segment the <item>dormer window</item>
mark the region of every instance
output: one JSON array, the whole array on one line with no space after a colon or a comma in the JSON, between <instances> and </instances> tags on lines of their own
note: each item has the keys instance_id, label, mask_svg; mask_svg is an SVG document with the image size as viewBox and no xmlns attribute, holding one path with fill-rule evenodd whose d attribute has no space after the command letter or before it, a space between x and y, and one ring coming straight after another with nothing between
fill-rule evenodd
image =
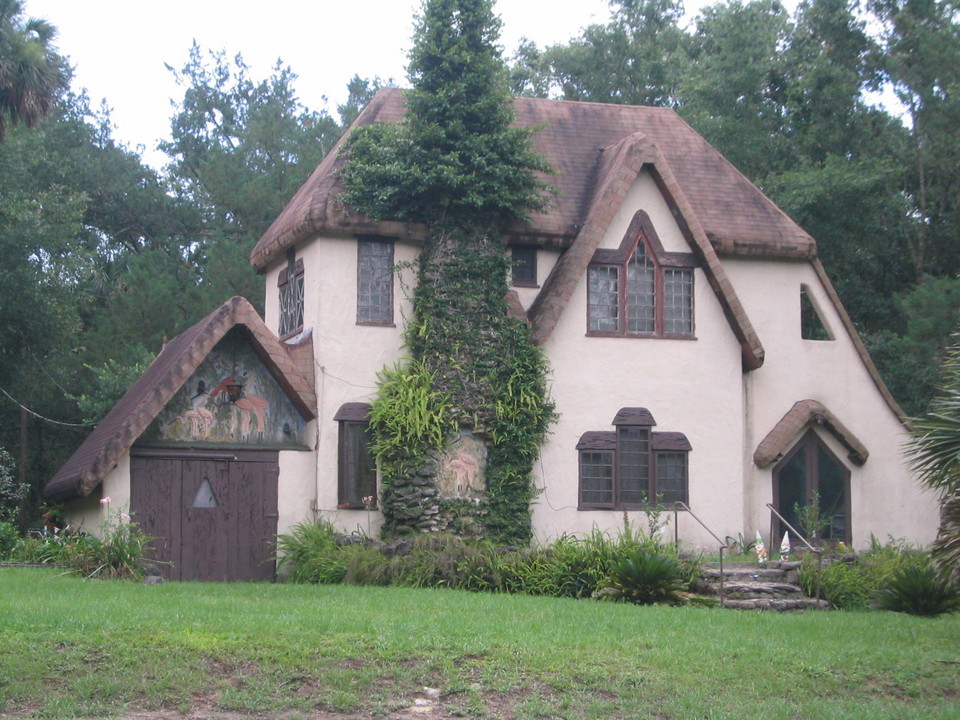
<instances>
[{"instance_id":1,"label":"dormer window","mask_svg":"<svg viewBox=\"0 0 960 720\"><path fill-rule=\"evenodd\" d=\"M281 270L278 280L279 300L279 324L278 333L281 338L288 337L303 330L304 308L304 271L302 259L296 260L295 251L292 247L286 252L287 266Z\"/></svg>"},{"instance_id":2,"label":"dormer window","mask_svg":"<svg viewBox=\"0 0 960 720\"><path fill-rule=\"evenodd\" d=\"M694 329L693 310L693 276L695 261L691 254L664 252L646 214L639 211L617 250L597 250L588 269L588 334L604 336L661 337L692 338Z\"/></svg>"}]
</instances>

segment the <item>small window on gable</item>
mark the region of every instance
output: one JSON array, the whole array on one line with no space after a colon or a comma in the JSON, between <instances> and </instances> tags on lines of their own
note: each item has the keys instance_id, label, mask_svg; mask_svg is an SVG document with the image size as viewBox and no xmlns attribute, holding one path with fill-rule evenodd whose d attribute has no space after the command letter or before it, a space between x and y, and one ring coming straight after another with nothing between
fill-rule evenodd
<instances>
[{"instance_id":1,"label":"small window on gable","mask_svg":"<svg viewBox=\"0 0 960 720\"><path fill-rule=\"evenodd\" d=\"M278 334L283 338L299 332L303 329L304 308L304 271L302 259L296 260L295 251L292 247L286 252L287 266L281 270L278 280L279 302L279 321Z\"/></svg>"},{"instance_id":2,"label":"small window on gable","mask_svg":"<svg viewBox=\"0 0 960 720\"><path fill-rule=\"evenodd\" d=\"M376 465L371 449L368 419L369 407L366 403L346 403L339 409L334 418L339 424L338 471L338 507L345 509L368 509L376 506L377 498L376 473Z\"/></svg>"},{"instance_id":3,"label":"small window on gable","mask_svg":"<svg viewBox=\"0 0 960 720\"><path fill-rule=\"evenodd\" d=\"M800 295L801 317L801 338L807 340L825 341L834 339L827 328L818 308L811 296L807 286L801 285Z\"/></svg>"},{"instance_id":4,"label":"small window on gable","mask_svg":"<svg viewBox=\"0 0 960 720\"><path fill-rule=\"evenodd\" d=\"M639 211L617 250L597 250L588 269L588 334L642 337L692 337L694 330L694 274L695 260L693 254L665 252L645 213Z\"/></svg>"},{"instance_id":5,"label":"small window on gable","mask_svg":"<svg viewBox=\"0 0 960 720\"><path fill-rule=\"evenodd\" d=\"M522 287L537 287L537 248L533 246L515 246L511 250L512 285Z\"/></svg>"},{"instance_id":6,"label":"small window on gable","mask_svg":"<svg viewBox=\"0 0 960 720\"><path fill-rule=\"evenodd\" d=\"M394 242L387 240L359 239L358 246L357 324L394 325L393 295L394 257Z\"/></svg>"},{"instance_id":7,"label":"small window on gable","mask_svg":"<svg viewBox=\"0 0 960 720\"><path fill-rule=\"evenodd\" d=\"M685 436L676 432L652 432L655 420L646 408L622 408L613 420L615 431L595 431L584 433L577 446L579 453L579 509L639 509L658 503L688 502L688 454L691 448Z\"/></svg>"}]
</instances>

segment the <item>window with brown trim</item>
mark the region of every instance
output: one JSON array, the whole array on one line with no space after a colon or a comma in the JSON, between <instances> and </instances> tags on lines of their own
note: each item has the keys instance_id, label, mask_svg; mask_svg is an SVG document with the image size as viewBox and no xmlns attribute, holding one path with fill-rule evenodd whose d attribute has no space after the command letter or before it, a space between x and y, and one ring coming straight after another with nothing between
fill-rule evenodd
<instances>
[{"instance_id":1,"label":"window with brown trim","mask_svg":"<svg viewBox=\"0 0 960 720\"><path fill-rule=\"evenodd\" d=\"M357 318L357 324L386 325L394 325L394 310L393 305L394 245L393 241L383 240L359 239L358 244Z\"/></svg>"},{"instance_id":2,"label":"window with brown trim","mask_svg":"<svg viewBox=\"0 0 960 720\"><path fill-rule=\"evenodd\" d=\"M511 250L512 285L520 287L538 287L537 280L537 248L533 246L513 246Z\"/></svg>"},{"instance_id":3,"label":"window with brown trim","mask_svg":"<svg viewBox=\"0 0 960 720\"><path fill-rule=\"evenodd\" d=\"M584 433L577 446L579 453L579 509L641 509L652 504L682 502L688 502L688 454L691 448L685 436L676 432L652 432L651 427L656 424L651 414L644 408L622 408L613 421L615 431L597 431Z\"/></svg>"},{"instance_id":4,"label":"window with brown trim","mask_svg":"<svg viewBox=\"0 0 960 720\"><path fill-rule=\"evenodd\" d=\"M295 250L291 248L286 252L287 266L281 270L278 279L279 303L279 320L278 335L282 338L295 334L303 329L304 311L304 268L302 259L297 260L295 256Z\"/></svg>"},{"instance_id":5,"label":"window with brown trim","mask_svg":"<svg viewBox=\"0 0 960 720\"><path fill-rule=\"evenodd\" d=\"M850 471L827 446L812 427L773 469L773 493L774 505L787 521L809 539L850 542ZM778 528L775 535L780 537L786 529L777 519ZM809 527L817 524L817 518L820 522L819 527Z\"/></svg>"},{"instance_id":6,"label":"window with brown trim","mask_svg":"<svg viewBox=\"0 0 960 720\"><path fill-rule=\"evenodd\" d=\"M692 254L665 252L645 212L638 211L618 250L597 250L588 269L587 331L589 335L651 337L693 337L694 315L693 308L695 259Z\"/></svg>"},{"instance_id":7,"label":"window with brown trim","mask_svg":"<svg viewBox=\"0 0 960 720\"><path fill-rule=\"evenodd\" d=\"M362 403L348 403L340 407L334 418L339 424L338 455L338 507L344 509L369 509L376 506L377 493L376 480L376 465L371 449L371 440L368 421L369 405Z\"/></svg>"}]
</instances>

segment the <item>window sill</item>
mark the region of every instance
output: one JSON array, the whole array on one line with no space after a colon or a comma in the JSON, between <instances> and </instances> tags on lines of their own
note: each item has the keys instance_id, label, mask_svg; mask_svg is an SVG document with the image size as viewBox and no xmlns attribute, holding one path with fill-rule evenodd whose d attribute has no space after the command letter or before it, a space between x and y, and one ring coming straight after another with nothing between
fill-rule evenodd
<instances>
[{"instance_id":1,"label":"window sill","mask_svg":"<svg viewBox=\"0 0 960 720\"><path fill-rule=\"evenodd\" d=\"M380 510L376 507L367 508L362 504L353 504L343 503L337 505L336 510L363 511L367 510L373 512Z\"/></svg>"},{"instance_id":2,"label":"window sill","mask_svg":"<svg viewBox=\"0 0 960 720\"><path fill-rule=\"evenodd\" d=\"M303 332L303 325L279 336L279 341L285 341L297 336Z\"/></svg>"},{"instance_id":3,"label":"window sill","mask_svg":"<svg viewBox=\"0 0 960 720\"><path fill-rule=\"evenodd\" d=\"M623 338L634 339L650 339L683 340L694 341L698 338L693 334L656 334L652 333L644 334L632 334L615 332L593 331L588 331L584 334L588 337Z\"/></svg>"},{"instance_id":4,"label":"window sill","mask_svg":"<svg viewBox=\"0 0 960 720\"><path fill-rule=\"evenodd\" d=\"M643 504L629 504L625 505L578 505L577 511L611 511L616 512L631 511L629 512L655 510L658 506ZM673 504L677 501L673 501L668 503L664 503L660 509L664 512L671 512L675 510L684 511L689 508L676 508ZM683 503L688 506L688 502L684 500Z\"/></svg>"},{"instance_id":5,"label":"window sill","mask_svg":"<svg viewBox=\"0 0 960 720\"><path fill-rule=\"evenodd\" d=\"M359 326L374 327L396 327L396 323L392 322L365 321L357 320L355 324Z\"/></svg>"},{"instance_id":6,"label":"window sill","mask_svg":"<svg viewBox=\"0 0 960 720\"><path fill-rule=\"evenodd\" d=\"M534 281L527 282L523 281L514 281L511 283L513 287L526 288L530 288L537 289L541 287L539 284Z\"/></svg>"}]
</instances>

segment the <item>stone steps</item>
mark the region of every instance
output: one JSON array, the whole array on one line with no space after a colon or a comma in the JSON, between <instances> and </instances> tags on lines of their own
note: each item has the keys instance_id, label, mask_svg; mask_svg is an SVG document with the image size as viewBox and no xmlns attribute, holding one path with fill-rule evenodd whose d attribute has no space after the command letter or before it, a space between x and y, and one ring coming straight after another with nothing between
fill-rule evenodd
<instances>
[{"instance_id":1,"label":"stone steps","mask_svg":"<svg viewBox=\"0 0 960 720\"><path fill-rule=\"evenodd\" d=\"M775 561L761 565L756 563L726 563L723 569L723 585L721 593L721 578L719 563L706 563L701 570L701 576L696 591L721 597L721 606L737 609L787 611L810 609L829 609L830 605L826 601L807 597L797 583L799 562Z\"/></svg>"}]
</instances>

